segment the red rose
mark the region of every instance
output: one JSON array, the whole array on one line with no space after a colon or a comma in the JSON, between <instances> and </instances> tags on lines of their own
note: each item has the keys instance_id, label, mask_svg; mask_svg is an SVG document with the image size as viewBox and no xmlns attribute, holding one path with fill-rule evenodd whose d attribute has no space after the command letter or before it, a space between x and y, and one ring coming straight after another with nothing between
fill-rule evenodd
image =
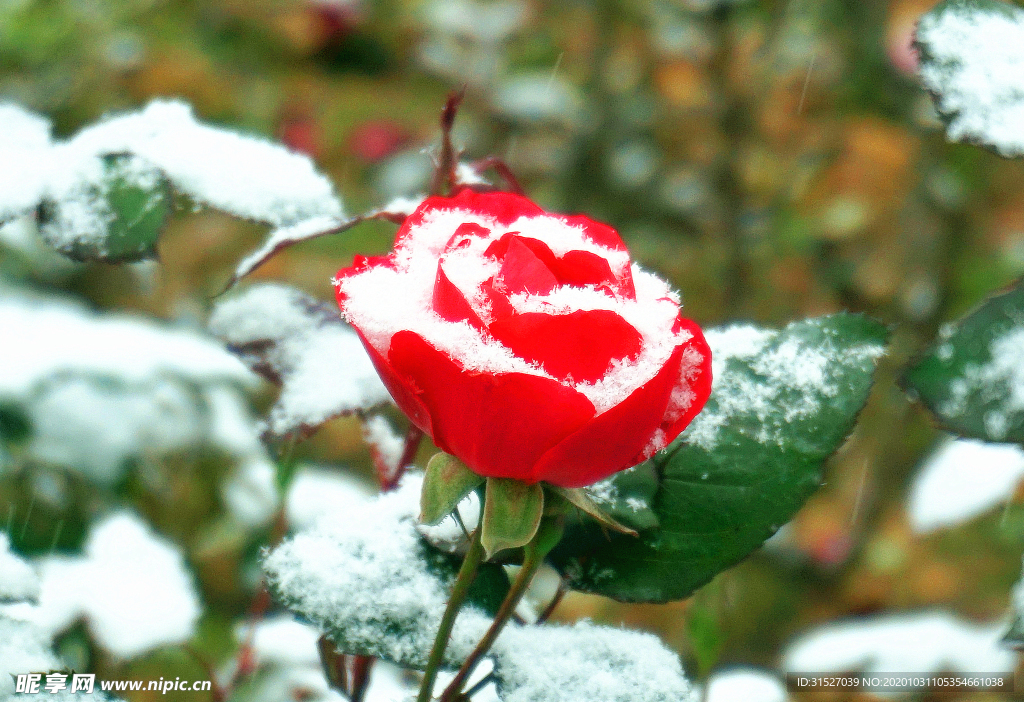
<instances>
[{"instance_id":1,"label":"red rose","mask_svg":"<svg viewBox=\"0 0 1024 702\"><path fill-rule=\"evenodd\" d=\"M394 251L385 257L358 258L353 267L340 271L335 283L342 314L358 331L380 375L400 408L443 450L454 455L479 474L573 487L586 486L639 462L668 445L703 407L711 388L711 353L697 324L680 317L678 298L664 281L632 264L625 246L614 229L584 217L549 214L524 197L506 193L479 193L465 189L453 198L432 197L424 201L398 231Z\"/></svg>"}]
</instances>

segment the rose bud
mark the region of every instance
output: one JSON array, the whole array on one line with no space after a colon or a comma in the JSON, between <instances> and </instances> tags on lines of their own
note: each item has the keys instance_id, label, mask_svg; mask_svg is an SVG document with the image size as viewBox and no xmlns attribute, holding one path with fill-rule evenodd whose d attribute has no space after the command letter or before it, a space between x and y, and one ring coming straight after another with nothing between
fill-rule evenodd
<instances>
[{"instance_id":1,"label":"rose bud","mask_svg":"<svg viewBox=\"0 0 1024 702\"><path fill-rule=\"evenodd\" d=\"M452 198L430 197L399 228L394 249L388 256L355 259L353 267L341 270L334 282L343 315L359 333L370 356L397 404L442 450L454 455L480 475L581 488L634 465L667 446L704 406L711 389L711 355L699 326L679 315L679 298L664 281L631 263L625 246L615 230L582 216L551 215L526 198L505 192L478 193L466 188Z\"/></svg>"}]
</instances>

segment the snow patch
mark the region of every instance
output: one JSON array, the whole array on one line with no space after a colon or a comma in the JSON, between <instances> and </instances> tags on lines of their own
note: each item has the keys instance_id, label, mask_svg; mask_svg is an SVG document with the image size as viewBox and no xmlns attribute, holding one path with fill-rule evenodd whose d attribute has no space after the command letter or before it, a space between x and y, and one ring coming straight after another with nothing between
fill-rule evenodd
<instances>
[{"instance_id":1,"label":"snow patch","mask_svg":"<svg viewBox=\"0 0 1024 702\"><path fill-rule=\"evenodd\" d=\"M665 647L658 638L651 634L597 625L584 621L569 626L547 625L509 628L493 649L498 680L498 693L503 702L547 702L556 699L562 702L695 702L696 695L683 673L677 654Z\"/></svg>"},{"instance_id":2,"label":"snow patch","mask_svg":"<svg viewBox=\"0 0 1024 702\"><path fill-rule=\"evenodd\" d=\"M348 511L323 516L313 529L299 533L269 553L264 562L264 570L278 597L324 632L339 632L352 649L373 651L390 660L415 667L423 667L448 600L450 581L431 574L424 566L432 559L444 558L428 551L416 530L422 475L407 474L397 489L363 505L353 505ZM473 606L465 608L457 619L447 655L449 662L462 660L483 634L491 620Z\"/></svg>"},{"instance_id":3,"label":"snow patch","mask_svg":"<svg viewBox=\"0 0 1024 702\"><path fill-rule=\"evenodd\" d=\"M64 630L83 617L97 644L117 659L131 659L161 646L185 642L194 634L200 613L200 604L191 575L177 546L155 533L134 514L123 512L108 516L92 527L81 557L51 556L40 561L41 589L37 606L25 603L4 607L7 616L30 622L52 635Z\"/></svg>"},{"instance_id":4,"label":"snow patch","mask_svg":"<svg viewBox=\"0 0 1024 702\"><path fill-rule=\"evenodd\" d=\"M1009 3L993 3L987 7L964 3L947 5L940 10L928 13L919 22L915 38L925 51L919 74L926 87L935 94L939 110L950 118L946 133L950 140L976 142L992 146L1001 154L1008 157L1024 155L1024 22L1024 11Z\"/></svg>"},{"instance_id":5,"label":"snow patch","mask_svg":"<svg viewBox=\"0 0 1024 702\"><path fill-rule=\"evenodd\" d=\"M785 702L788 698L785 686L778 676L763 670L748 668L737 668L714 673L707 684L703 702Z\"/></svg>"},{"instance_id":6,"label":"snow patch","mask_svg":"<svg viewBox=\"0 0 1024 702\"><path fill-rule=\"evenodd\" d=\"M378 404L390 399L357 335L343 323L332 305L328 306L298 291L283 285L264 284L252 287L217 304L209 321L210 330L230 345L250 367L282 384L281 394L268 419L269 430L279 436L319 425L333 417Z\"/></svg>"},{"instance_id":7,"label":"snow patch","mask_svg":"<svg viewBox=\"0 0 1024 702\"><path fill-rule=\"evenodd\" d=\"M30 565L11 550L9 535L0 531L0 601L35 599L38 595L40 586L38 577Z\"/></svg>"},{"instance_id":8,"label":"snow patch","mask_svg":"<svg viewBox=\"0 0 1024 702\"><path fill-rule=\"evenodd\" d=\"M924 533L961 524L985 512L1010 498L1016 486L1024 475L1024 449L1014 444L994 444L976 440L947 438L928 458L918 472L911 488L908 507L911 525L916 533Z\"/></svg>"},{"instance_id":9,"label":"snow patch","mask_svg":"<svg viewBox=\"0 0 1024 702\"><path fill-rule=\"evenodd\" d=\"M934 611L917 613L881 615L825 625L798 638L785 650L781 667L786 672L844 673L853 672L872 674L885 673L914 673L925 675L943 672L974 674L980 671L995 673L1009 673L1015 669L1016 655L1001 644L1000 639L1005 630L1005 623L975 624L964 621L946 612Z\"/></svg>"}]
</instances>

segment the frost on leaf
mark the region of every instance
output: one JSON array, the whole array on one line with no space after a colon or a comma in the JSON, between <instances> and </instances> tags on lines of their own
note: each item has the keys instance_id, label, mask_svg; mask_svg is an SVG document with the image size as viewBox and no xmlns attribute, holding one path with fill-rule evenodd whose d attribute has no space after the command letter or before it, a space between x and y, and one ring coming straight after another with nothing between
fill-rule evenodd
<instances>
[{"instance_id":1,"label":"frost on leaf","mask_svg":"<svg viewBox=\"0 0 1024 702\"><path fill-rule=\"evenodd\" d=\"M974 675L979 671L995 674L1012 672L1016 665L1016 654L1001 645L999 640L1005 625L1001 622L986 624L973 624L941 610L912 613L879 615L828 624L798 637L784 652L781 667L783 671L793 673L812 671L820 673L909 673L924 676L948 672Z\"/></svg>"},{"instance_id":2,"label":"frost on leaf","mask_svg":"<svg viewBox=\"0 0 1024 702\"><path fill-rule=\"evenodd\" d=\"M745 557L788 521L820 483L823 463L847 438L871 388L876 360L884 353L887 331L881 324L861 315L839 314L790 324L780 331L741 326L705 331L713 361L713 387L707 405L675 443L646 464L595 486L614 505L613 516L630 525L630 496L640 518L650 506L655 523L643 528L639 539L603 532L583 524L573 525L552 555L570 587L627 601L666 601L686 597L721 571ZM643 477L657 475L654 489Z\"/></svg>"},{"instance_id":3,"label":"frost on leaf","mask_svg":"<svg viewBox=\"0 0 1024 702\"><path fill-rule=\"evenodd\" d=\"M257 379L216 341L186 329L176 329L134 316L94 313L68 301L5 290L0 298L0 327L17 342L6 345L0 373L0 404L17 411L27 428L27 437L2 437L23 443L19 448L32 461L76 471L103 485L119 481L131 460L205 447L216 448L246 463L268 462L241 389L255 386Z\"/></svg>"},{"instance_id":4,"label":"frost on leaf","mask_svg":"<svg viewBox=\"0 0 1024 702\"><path fill-rule=\"evenodd\" d=\"M280 395L268 419L269 432L277 436L310 432L331 418L376 405L390 399L356 333L343 322L334 305L323 303L287 286L266 284L252 287L216 305L209 323L210 330L224 341L250 368L282 387Z\"/></svg>"},{"instance_id":5,"label":"frost on leaf","mask_svg":"<svg viewBox=\"0 0 1024 702\"><path fill-rule=\"evenodd\" d=\"M1019 283L1015 288L991 298L963 318L942 328L936 342L905 374L903 382L936 416L943 427L963 436L995 442L1024 442L1024 354L1020 353L1024 344L1024 285Z\"/></svg>"},{"instance_id":6,"label":"frost on leaf","mask_svg":"<svg viewBox=\"0 0 1024 702\"><path fill-rule=\"evenodd\" d=\"M87 128L65 141L51 141L48 122L14 106L0 104L0 163L18 165L4 169L0 179L0 222L39 209L44 238L58 250L76 258L118 261L133 260L153 256L155 243L171 206L168 185L194 202L282 229L311 220L340 220L345 214L329 180L317 170L310 159L269 141L198 123L188 105L177 101L155 100L142 110L111 116Z\"/></svg>"},{"instance_id":7,"label":"frost on leaf","mask_svg":"<svg viewBox=\"0 0 1024 702\"><path fill-rule=\"evenodd\" d=\"M32 567L11 550L9 537L6 533L0 532L0 602L33 599L39 594L39 580Z\"/></svg>"},{"instance_id":8,"label":"frost on leaf","mask_svg":"<svg viewBox=\"0 0 1024 702\"><path fill-rule=\"evenodd\" d=\"M498 692L502 702L548 702L556 699L562 702L694 702L697 698L683 672L677 655L651 634L597 625L585 621L569 626L547 625L509 628L493 647Z\"/></svg>"},{"instance_id":9,"label":"frost on leaf","mask_svg":"<svg viewBox=\"0 0 1024 702\"><path fill-rule=\"evenodd\" d=\"M40 561L41 588L37 604L22 603L5 606L0 613L32 623L52 635L61 632L83 618L96 643L116 659L130 659L164 645L182 643L193 636L200 613L200 602L190 573L178 548L166 539L155 534L136 516L129 513L114 513L92 527L81 556L51 556Z\"/></svg>"},{"instance_id":10,"label":"frost on leaf","mask_svg":"<svg viewBox=\"0 0 1024 702\"><path fill-rule=\"evenodd\" d=\"M912 528L919 533L927 533L938 529L952 527L968 521L1011 499L1016 486L1024 476L1024 448L1010 444L996 444L975 440L946 438L927 458L915 477L909 496L908 509Z\"/></svg>"},{"instance_id":11,"label":"frost on leaf","mask_svg":"<svg viewBox=\"0 0 1024 702\"><path fill-rule=\"evenodd\" d=\"M989 147L1006 157L1024 156L1024 10L1010 3L999 0L945 0L921 19L916 32L916 41L921 57L920 76L925 85L934 95L937 107L947 123L947 134L950 140L974 143Z\"/></svg>"},{"instance_id":12,"label":"frost on leaf","mask_svg":"<svg viewBox=\"0 0 1024 702\"><path fill-rule=\"evenodd\" d=\"M449 595L457 567L451 558L431 549L420 537L416 527L422 477L408 474L397 490L368 503L323 517L312 530L299 533L269 553L263 564L270 587L280 601L328 634L342 652L380 657L407 667L424 668ZM484 633L491 620L477 606L469 605L459 615L446 656L449 664L461 661ZM501 568L484 564L475 586L477 594L489 603L504 596ZM484 594L482 587L497 589Z\"/></svg>"}]
</instances>

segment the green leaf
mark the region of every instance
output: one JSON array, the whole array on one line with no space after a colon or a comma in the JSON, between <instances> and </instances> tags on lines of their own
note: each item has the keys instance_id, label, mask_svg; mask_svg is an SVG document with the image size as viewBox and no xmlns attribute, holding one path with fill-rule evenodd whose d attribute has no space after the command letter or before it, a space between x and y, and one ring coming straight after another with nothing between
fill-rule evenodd
<instances>
[{"instance_id":1,"label":"green leaf","mask_svg":"<svg viewBox=\"0 0 1024 702\"><path fill-rule=\"evenodd\" d=\"M656 528L660 523L658 516L651 506L660 484L658 472L652 461L648 461L616 474L586 489L588 494L613 519L638 531L643 531Z\"/></svg>"},{"instance_id":2,"label":"green leaf","mask_svg":"<svg viewBox=\"0 0 1024 702\"><path fill-rule=\"evenodd\" d=\"M482 517L482 543L488 559L501 550L525 546L535 535L540 524L544 506L544 493L540 483L528 484L517 480L500 478L487 478L484 506Z\"/></svg>"},{"instance_id":3,"label":"green leaf","mask_svg":"<svg viewBox=\"0 0 1024 702\"><path fill-rule=\"evenodd\" d=\"M650 462L660 475L659 487L649 503L659 522L636 539L616 534L604 535L598 528L574 524L552 557L570 587L627 601L661 602L684 598L719 573L747 556L789 519L820 484L823 464L849 434L870 390L876 359L883 354L887 331L882 324L861 315L839 314L790 324L783 331L770 331L744 325L706 332L714 361L715 382L709 403L678 441Z\"/></svg>"},{"instance_id":4,"label":"green leaf","mask_svg":"<svg viewBox=\"0 0 1024 702\"><path fill-rule=\"evenodd\" d=\"M930 409L944 428L961 435L996 442L1024 442L1024 283L1018 283L1014 289L991 298L955 323L943 326L935 344L907 370L902 380L904 387Z\"/></svg>"},{"instance_id":5,"label":"green leaf","mask_svg":"<svg viewBox=\"0 0 1024 702\"><path fill-rule=\"evenodd\" d=\"M75 260L119 263L153 258L156 253L156 242L163 229L171 208L169 189L163 175L144 161L131 155L118 154L103 157L102 172L97 182L83 181L72 187L59 199L45 202L40 206L40 230L45 240L60 252Z\"/></svg>"},{"instance_id":6,"label":"green leaf","mask_svg":"<svg viewBox=\"0 0 1024 702\"><path fill-rule=\"evenodd\" d=\"M1014 44L1024 41L1024 10L1011 3L994 0L944 0L922 17L915 32L915 44L920 57L919 77L935 99L936 108L946 125L948 139L981 145L1007 157L1024 156L1024 133L1017 116L1024 107L1024 78L1018 69ZM992 43L992 36L999 36L1002 40Z\"/></svg>"},{"instance_id":7,"label":"green leaf","mask_svg":"<svg viewBox=\"0 0 1024 702\"><path fill-rule=\"evenodd\" d=\"M440 451L427 462L420 502L421 509L420 520L423 524L436 525L453 512L458 504L476 488L485 482L485 478L475 473L456 457Z\"/></svg>"}]
</instances>

